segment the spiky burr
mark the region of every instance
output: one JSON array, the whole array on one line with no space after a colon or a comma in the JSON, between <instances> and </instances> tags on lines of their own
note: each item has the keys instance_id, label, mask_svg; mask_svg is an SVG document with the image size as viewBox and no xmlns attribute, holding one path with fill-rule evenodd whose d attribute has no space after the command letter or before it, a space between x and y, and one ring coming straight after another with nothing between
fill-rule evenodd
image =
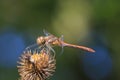
<instances>
[{"instance_id":1,"label":"spiky burr","mask_svg":"<svg viewBox=\"0 0 120 80\"><path fill-rule=\"evenodd\" d=\"M44 49L44 51L38 52L34 51L33 54L31 51L27 51L22 54L19 61L18 62L18 66L17 66L20 77L20 80L45 80L49 78L51 76L52 76L55 71L56 67L55 64L56 66L56 62L54 54L53 56L50 52L46 52Z\"/></svg>"}]
</instances>

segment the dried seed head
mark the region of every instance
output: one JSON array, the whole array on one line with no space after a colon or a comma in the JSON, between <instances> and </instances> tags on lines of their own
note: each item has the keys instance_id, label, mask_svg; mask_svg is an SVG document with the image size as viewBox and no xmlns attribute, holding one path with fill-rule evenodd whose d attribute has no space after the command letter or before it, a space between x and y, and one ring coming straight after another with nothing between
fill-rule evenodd
<instances>
[{"instance_id":1,"label":"dried seed head","mask_svg":"<svg viewBox=\"0 0 120 80\"><path fill-rule=\"evenodd\" d=\"M56 62L54 56L45 52L46 51L42 52L39 53L35 52L33 54L29 51L25 52L25 53L21 55L20 60L18 63L20 65L16 66L18 67L18 71L20 75L20 80L45 80L49 78L49 77L53 75L51 74L55 72L55 70L56 67L55 66Z\"/></svg>"}]
</instances>

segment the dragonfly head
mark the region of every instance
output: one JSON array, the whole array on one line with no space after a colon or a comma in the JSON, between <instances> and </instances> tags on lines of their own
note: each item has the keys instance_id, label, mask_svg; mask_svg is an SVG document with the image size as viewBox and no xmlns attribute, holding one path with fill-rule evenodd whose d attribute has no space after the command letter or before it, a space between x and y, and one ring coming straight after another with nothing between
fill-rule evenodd
<instances>
[{"instance_id":1,"label":"dragonfly head","mask_svg":"<svg viewBox=\"0 0 120 80\"><path fill-rule=\"evenodd\" d=\"M41 37L38 37L36 42L37 42L38 45L45 44L46 41L45 40L44 36L39 36Z\"/></svg>"}]
</instances>

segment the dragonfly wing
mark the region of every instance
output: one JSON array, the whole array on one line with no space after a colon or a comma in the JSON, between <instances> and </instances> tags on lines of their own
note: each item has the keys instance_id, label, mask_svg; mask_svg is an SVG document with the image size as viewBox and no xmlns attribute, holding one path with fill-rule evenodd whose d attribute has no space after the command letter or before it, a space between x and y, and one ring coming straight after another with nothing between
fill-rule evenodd
<instances>
[{"instance_id":1,"label":"dragonfly wing","mask_svg":"<svg viewBox=\"0 0 120 80\"><path fill-rule=\"evenodd\" d=\"M31 45L26 48L25 48L24 52L28 51L35 52L33 51L40 52L42 48L43 47L39 47L39 45L38 45L36 43L32 45Z\"/></svg>"},{"instance_id":2,"label":"dragonfly wing","mask_svg":"<svg viewBox=\"0 0 120 80\"><path fill-rule=\"evenodd\" d=\"M63 41L64 40L64 36L62 35L61 34L60 40Z\"/></svg>"},{"instance_id":3,"label":"dragonfly wing","mask_svg":"<svg viewBox=\"0 0 120 80\"><path fill-rule=\"evenodd\" d=\"M45 35L46 36L53 35L44 29L43 32Z\"/></svg>"},{"instance_id":4,"label":"dragonfly wing","mask_svg":"<svg viewBox=\"0 0 120 80\"><path fill-rule=\"evenodd\" d=\"M30 50L37 46L36 42L35 44L31 45L24 49L26 50Z\"/></svg>"},{"instance_id":5,"label":"dragonfly wing","mask_svg":"<svg viewBox=\"0 0 120 80\"><path fill-rule=\"evenodd\" d=\"M55 52L53 48L52 48L50 44L46 44L46 45L49 50L50 51L52 51L55 55Z\"/></svg>"}]
</instances>

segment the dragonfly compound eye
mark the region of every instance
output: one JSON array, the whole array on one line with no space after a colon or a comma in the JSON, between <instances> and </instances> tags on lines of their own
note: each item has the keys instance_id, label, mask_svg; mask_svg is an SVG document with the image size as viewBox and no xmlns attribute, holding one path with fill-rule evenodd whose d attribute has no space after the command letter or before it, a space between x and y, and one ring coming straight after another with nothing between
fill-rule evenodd
<instances>
[{"instance_id":1,"label":"dragonfly compound eye","mask_svg":"<svg viewBox=\"0 0 120 80\"><path fill-rule=\"evenodd\" d=\"M45 39L42 35L41 37L38 37L37 40L37 44L40 45L45 43Z\"/></svg>"}]
</instances>

